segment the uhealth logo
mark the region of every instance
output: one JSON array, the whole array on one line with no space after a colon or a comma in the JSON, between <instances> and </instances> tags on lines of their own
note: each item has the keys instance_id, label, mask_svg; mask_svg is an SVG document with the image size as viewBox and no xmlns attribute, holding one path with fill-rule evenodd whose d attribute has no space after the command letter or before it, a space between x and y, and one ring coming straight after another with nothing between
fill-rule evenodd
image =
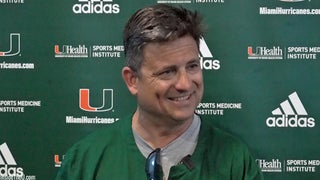
<instances>
[{"instance_id":1,"label":"uhealth logo","mask_svg":"<svg viewBox=\"0 0 320 180\"><path fill-rule=\"evenodd\" d=\"M88 48L84 45L73 46L71 45L66 45L58 46L60 45L55 45L54 47L55 57L61 58L65 57L80 58L85 58L89 57L88 52Z\"/></svg>"},{"instance_id":2,"label":"uhealth logo","mask_svg":"<svg viewBox=\"0 0 320 180\"><path fill-rule=\"evenodd\" d=\"M274 46L271 48L263 47L259 46L255 48L255 51L252 50L254 49L250 46L249 45L247 52L248 50L248 59L283 59L283 50L278 46L279 47Z\"/></svg>"},{"instance_id":3,"label":"uhealth logo","mask_svg":"<svg viewBox=\"0 0 320 180\"><path fill-rule=\"evenodd\" d=\"M115 4L114 5L113 0L78 0L79 3L74 5L72 9L75 14L117 14L120 12L120 8L119 4Z\"/></svg>"},{"instance_id":4,"label":"uhealth logo","mask_svg":"<svg viewBox=\"0 0 320 180\"><path fill-rule=\"evenodd\" d=\"M256 159L256 162L260 168L262 172L282 172L282 164L280 160L278 159L273 159L270 161L263 159Z\"/></svg>"},{"instance_id":5,"label":"uhealth logo","mask_svg":"<svg viewBox=\"0 0 320 180\"><path fill-rule=\"evenodd\" d=\"M266 123L268 127L308 127L310 128L315 126L315 120L313 117L309 117L307 112L298 95L296 91L288 96L290 98L280 103L280 107L272 111L273 116L266 119Z\"/></svg>"},{"instance_id":6,"label":"uhealth logo","mask_svg":"<svg viewBox=\"0 0 320 180\"><path fill-rule=\"evenodd\" d=\"M10 33L10 45L9 50L5 51L1 51L0 49L0 57L13 56L15 56L19 54L20 52L20 34L18 33Z\"/></svg>"},{"instance_id":7,"label":"uhealth logo","mask_svg":"<svg viewBox=\"0 0 320 180\"><path fill-rule=\"evenodd\" d=\"M64 160L64 156L63 154L62 159L59 155L55 154L54 157L54 166L57 167L61 167L62 163L63 158Z\"/></svg>"},{"instance_id":8,"label":"uhealth logo","mask_svg":"<svg viewBox=\"0 0 320 180\"><path fill-rule=\"evenodd\" d=\"M205 38L200 38L200 55L201 67L202 69L211 70L216 70L220 69L220 61L218 60L214 60L211 51L210 51L208 46L204 39Z\"/></svg>"},{"instance_id":9,"label":"uhealth logo","mask_svg":"<svg viewBox=\"0 0 320 180\"><path fill-rule=\"evenodd\" d=\"M113 89L103 89L102 105L97 107L91 106L90 103L90 90L88 89L80 89L79 92L79 105L82 110L90 112L103 112L110 111L112 108L113 110Z\"/></svg>"},{"instance_id":10,"label":"uhealth logo","mask_svg":"<svg viewBox=\"0 0 320 180\"><path fill-rule=\"evenodd\" d=\"M17 164L9 148L6 143L2 143L4 144L0 145L0 180L2 177L7 178L22 178L24 177L24 173L22 168L21 167L17 167L16 168Z\"/></svg>"}]
</instances>

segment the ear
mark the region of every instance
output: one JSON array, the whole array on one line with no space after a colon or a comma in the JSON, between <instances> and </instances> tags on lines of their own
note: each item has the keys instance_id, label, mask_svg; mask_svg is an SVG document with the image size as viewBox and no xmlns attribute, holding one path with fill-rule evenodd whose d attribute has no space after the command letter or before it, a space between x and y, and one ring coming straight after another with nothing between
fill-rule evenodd
<instances>
[{"instance_id":1,"label":"ear","mask_svg":"<svg viewBox=\"0 0 320 180\"><path fill-rule=\"evenodd\" d=\"M138 80L137 73L132 70L131 68L126 66L122 70L122 76L124 80L124 81L126 84L128 89L131 93L132 95L136 95L138 91L137 86Z\"/></svg>"}]
</instances>

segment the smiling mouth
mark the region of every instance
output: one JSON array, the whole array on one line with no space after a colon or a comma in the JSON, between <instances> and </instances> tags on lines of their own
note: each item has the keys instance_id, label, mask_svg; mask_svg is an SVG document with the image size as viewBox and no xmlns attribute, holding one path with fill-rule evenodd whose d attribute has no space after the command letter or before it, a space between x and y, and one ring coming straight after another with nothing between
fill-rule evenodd
<instances>
[{"instance_id":1,"label":"smiling mouth","mask_svg":"<svg viewBox=\"0 0 320 180\"><path fill-rule=\"evenodd\" d=\"M176 102L180 101L184 101L190 99L191 95L191 94L186 95L177 97L174 97L168 98L173 101L178 101Z\"/></svg>"}]
</instances>

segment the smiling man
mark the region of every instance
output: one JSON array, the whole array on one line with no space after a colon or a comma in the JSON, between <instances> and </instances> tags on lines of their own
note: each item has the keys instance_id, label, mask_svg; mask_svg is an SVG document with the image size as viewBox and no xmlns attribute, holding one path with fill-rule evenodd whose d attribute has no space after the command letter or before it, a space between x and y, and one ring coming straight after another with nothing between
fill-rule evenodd
<instances>
[{"instance_id":1,"label":"smiling man","mask_svg":"<svg viewBox=\"0 0 320 180\"><path fill-rule=\"evenodd\" d=\"M109 126L94 133L73 146L66 155L56 180L89 180L93 179L102 180L108 179L121 180L125 179L136 180L148 179L157 180L175 179L194 180L258 180L263 179L260 171L245 145L235 138L213 126L211 122L202 119L194 113L203 96L204 88L202 73L199 56L199 40L203 34L201 19L198 14L185 9L161 4L141 9L132 16L126 25L123 36L127 64L122 70L122 76L130 93L137 97L137 108L133 114Z\"/></svg>"},{"instance_id":2,"label":"smiling man","mask_svg":"<svg viewBox=\"0 0 320 180\"><path fill-rule=\"evenodd\" d=\"M131 93L137 96L138 102L138 107L132 119L133 129L152 145L156 147L161 147L166 145L175 139L184 132L185 132L192 122L194 117L194 110L200 102L203 92L203 88L202 73L199 62L198 50L196 41L189 35L185 35L177 40L159 43L150 43L145 45L143 53L144 60L142 64L139 72L135 72L129 67L123 68L123 76L128 87Z\"/></svg>"}]
</instances>

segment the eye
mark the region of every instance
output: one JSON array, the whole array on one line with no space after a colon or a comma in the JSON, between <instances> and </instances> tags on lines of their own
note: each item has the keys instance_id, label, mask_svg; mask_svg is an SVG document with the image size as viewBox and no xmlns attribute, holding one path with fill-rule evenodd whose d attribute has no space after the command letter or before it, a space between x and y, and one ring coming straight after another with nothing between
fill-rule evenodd
<instances>
[{"instance_id":1,"label":"eye","mask_svg":"<svg viewBox=\"0 0 320 180\"><path fill-rule=\"evenodd\" d=\"M199 61L195 61L193 62L188 64L187 67L186 66L188 72L194 73L198 72L201 68L200 66L200 62Z\"/></svg>"},{"instance_id":2,"label":"eye","mask_svg":"<svg viewBox=\"0 0 320 180\"><path fill-rule=\"evenodd\" d=\"M163 79L169 79L173 77L176 73L176 69L174 68L169 68L165 69L156 74L158 78Z\"/></svg>"}]
</instances>

